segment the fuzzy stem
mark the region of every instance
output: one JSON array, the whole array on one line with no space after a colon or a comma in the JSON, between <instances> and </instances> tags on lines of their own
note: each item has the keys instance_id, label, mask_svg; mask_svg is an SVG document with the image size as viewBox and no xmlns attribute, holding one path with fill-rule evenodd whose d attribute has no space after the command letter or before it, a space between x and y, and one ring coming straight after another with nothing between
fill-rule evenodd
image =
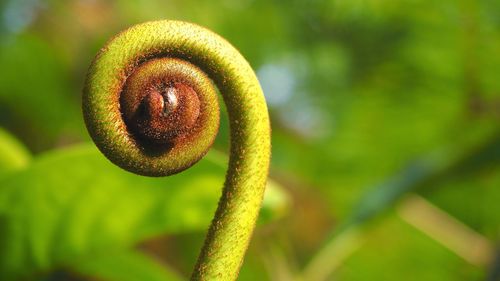
<instances>
[{"instance_id":1,"label":"fuzzy stem","mask_svg":"<svg viewBox=\"0 0 500 281\"><path fill-rule=\"evenodd\" d=\"M203 70L217 85L223 97L229 115L231 143L229 165L221 199L209 230L202 250L190 280L232 280L236 279L252 234L261 204L267 179L270 159L270 124L264 96L254 72L242 55L226 40L206 29L193 24L175 21L156 21L133 26L110 41L97 57L89 72L90 83L87 87L84 97L84 113L88 116L97 116L110 110L93 99L93 95L107 103L109 99L95 94L103 89L112 89L122 83L125 74L122 70L127 68L131 60L137 60L160 56L173 57L188 61ZM120 124L120 120L110 118L108 122L104 118L90 125L90 121L86 120L90 132L96 142L111 140L118 142L124 137L112 132L107 132L102 136L95 136L103 131L105 126ZM127 153L126 149L113 147L108 150L120 153ZM117 81L112 83L107 79L111 77ZM195 146L192 153L200 153ZM182 157L191 157L183 153Z\"/></svg>"}]
</instances>

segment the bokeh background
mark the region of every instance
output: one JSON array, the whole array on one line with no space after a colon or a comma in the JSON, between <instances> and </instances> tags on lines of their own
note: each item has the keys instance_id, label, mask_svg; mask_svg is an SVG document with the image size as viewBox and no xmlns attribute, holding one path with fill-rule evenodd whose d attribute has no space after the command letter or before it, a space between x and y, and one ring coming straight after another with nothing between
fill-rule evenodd
<instances>
[{"instance_id":1,"label":"bokeh background","mask_svg":"<svg viewBox=\"0 0 500 281\"><path fill-rule=\"evenodd\" d=\"M183 280L189 276L220 193L228 150L228 119L224 117L214 149L193 170L165 179L149 179L129 174L109 164L91 143L81 117L80 100L86 71L95 54L111 36L133 24L156 19L177 19L201 24L222 35L241 51L256 71L266 96L272 120L273 154L269 187L257 228L238 280L292 280L296 281L351 280L489 280L500 280L500 0L450 0L434 1L412 0L294 0L152 1L128 0L1 0L0 5L0 280L93 280L110 281Z\"/></svg>"}]
</instances>

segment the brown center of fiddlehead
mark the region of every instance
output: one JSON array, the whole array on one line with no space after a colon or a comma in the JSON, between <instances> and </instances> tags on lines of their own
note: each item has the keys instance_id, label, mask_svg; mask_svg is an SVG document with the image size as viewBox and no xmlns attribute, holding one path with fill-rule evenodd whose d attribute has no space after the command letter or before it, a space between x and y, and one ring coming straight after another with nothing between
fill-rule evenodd
<instances>
[{"instance_id":1,"label":"brown center of fiddlehead","mask_svg":"<svg viewBox=\"0 0 500 281\"><path fill-rule=\"evenodd\" d=\"M194 89L174 75L169 75L169 73L156 73L151 75L152 68L155 68L153 59L153 64L149 62L140 66L128 77L120 99L121 108L123 118L128 129L135 137L138 141L160 145L165 144L169 144L189 133L196 126L201 110L200 100Z\"/></svg>"},{"instance_id":2,"label":"brown center of fiddlehead","mask_svg":"<svg viewBox=\"0 0 500 281\"><path fill-rule=\"evenodd\" d=\"M127 125L131 131L139 137L151 142L160 144L172 141L173 139L186 133L195 125L200 113L200 102L197 95L191 87L179 82L161 82L151 86L142 93L142 97L138 99L136 103L132 105L133 109L131 117L124 113Z\"/></svg>"}]
</instances>

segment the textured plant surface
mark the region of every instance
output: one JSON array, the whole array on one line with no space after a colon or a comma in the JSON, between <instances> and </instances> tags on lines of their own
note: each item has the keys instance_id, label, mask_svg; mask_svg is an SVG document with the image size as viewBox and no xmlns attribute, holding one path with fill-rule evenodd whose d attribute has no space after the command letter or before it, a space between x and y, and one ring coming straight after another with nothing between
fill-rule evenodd
<instances>
[{"instance_id":1,"label":"textured plant surface","mask_svg":"<svg viewBox=\"0 0 500 281\"><path fill-rule=\"evenodd\" d=\"M90 134L101 151L114 163L128 170L142 175L161 176L179 172L189 167L201 158L213 142L218 128L219 114L216 95L210 79L214 81L222 95L228 111L230 122L231 151L228 170L222 196L197 264L192 276L192 280L232 280L236 278L252 233L264 193L270 158L270 125L264 97L253 70L236 49L219 36L199 26L177 21L158 21L136 25L114 37L99 53L90 68L83 96L83 109L86 123Z\"/></svg>"},{"instance_id":2,"label":"textured plant surface","mask_svg":"<svg viewBox=\"0 0 500 281\"><path fill-rule=\"evenodd\" d=\"M237 280L377 281L424 280L497 280L500 273L498 247L500 215L500 78L500 30L499 25L500 1L405 1L377 0L329 1L215 1L181 0L32 1L0 0L0 211L0 280L67 280L134 281L177 281L189 278L220 197L229 158L229 122L222 96L217 94L221 108L219 132L212 149L189 169L168 177L144 177L127 171L110 162L90 139L81 114L81 94L89 64L105 41L124 27L160 18L185 19L207 26L237 46L253 68L266 95L272 126L272 169L258 221ZM151 95L142 107L145 115L123 117L135 134L144 134L151 144L168 142L189 131L200 108L186 83L172 83L163 87L146 87ZM161 115L178 107L169 93L176 92L190 104L184 115ZM187 126L161 128L161 119L187 120ZM130 109L142 104L142 99L132 99ZM122 84L129 91L142 83ZM202 69L194 60L176 58Z\"/></svg>"}]
</instances>

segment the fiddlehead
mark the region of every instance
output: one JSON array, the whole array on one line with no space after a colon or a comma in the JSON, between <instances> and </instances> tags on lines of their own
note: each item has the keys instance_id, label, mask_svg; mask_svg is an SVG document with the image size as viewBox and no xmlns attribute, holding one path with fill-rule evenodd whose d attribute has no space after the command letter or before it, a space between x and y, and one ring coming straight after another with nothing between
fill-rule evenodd
<instances>
[{"instance_id":1,"label":"fiddlehead","mask_svg":"<svg viewBox=\"0 0 500 281\"><path fill-rule=\"evenodd\" d=\"M111 161L123 168L141 175L162 176L182 171L198 161L206 152L212 143L218 130L219 114L216 95L210 79L214 81L223 97L229 115L231 143L229 165L221 199L191 280L234 280L237 276L257 218L264 191L270 159L270 127L267 109L262 91L253 70L237 50L221 37L199 26L177 21L158 21L136 25L114 37L99 53L90 67L83 95L83 112L88 131L98 147Z\"/></svg>"}]
</instances>

